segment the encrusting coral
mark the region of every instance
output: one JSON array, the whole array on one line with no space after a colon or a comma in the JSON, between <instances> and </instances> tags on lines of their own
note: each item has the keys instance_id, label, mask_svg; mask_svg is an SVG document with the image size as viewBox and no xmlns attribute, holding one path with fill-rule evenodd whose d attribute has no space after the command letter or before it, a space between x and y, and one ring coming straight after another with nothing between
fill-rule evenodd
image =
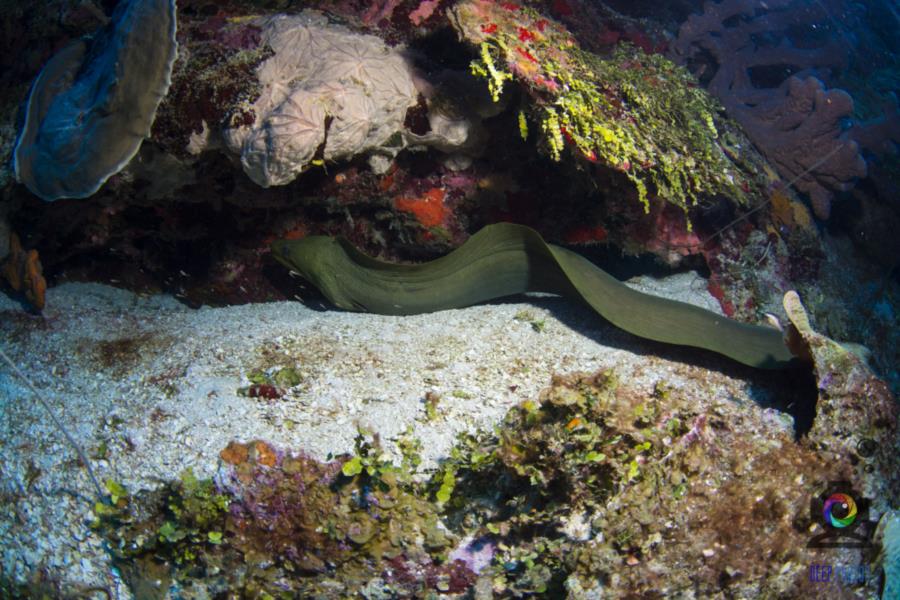
<instances>
[{"instance_id":1,"label":"encrusting coral","mask_svg":"<svg viewBox=\"0 0 900 600\"><path fill-rule=\"evenodd\" d=\"M403 146L400 134L407 109L417 104L417 92L405 58L377 37L355 34L342 27L330 25L325 17L317 13L307 12L297 16L276 15L262 23L262 39L275 53L256 69L262 91L250 108L256 119L250 124L236 123L224 130L226 147L240 157L244 171L258 184L265 187L289 183L316 161L342 159L369 152L391 159Z\"/></svg>"},{"instance_id":2,"label":"encrusting coral","mask_svg":"<svg viewBox=\"0 0 900 600\"><path fill-rule=\"evenodd\" d=\"M175 0L128 0L118 5L109 25L87 41L79 40L66 47L50 60L33 84L28 100L25 122L14 151L14 167L17 179L36 195L47 201L63 198L83 198L94 194L108 178L119 171L131 160L150 131L158 105L167 92L177 51Z\"/></svg>"}]
</instances>

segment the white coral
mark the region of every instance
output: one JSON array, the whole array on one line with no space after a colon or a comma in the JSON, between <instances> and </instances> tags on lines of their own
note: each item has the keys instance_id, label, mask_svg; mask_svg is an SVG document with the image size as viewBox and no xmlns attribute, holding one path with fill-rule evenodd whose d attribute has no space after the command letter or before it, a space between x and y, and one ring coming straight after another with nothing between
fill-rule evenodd
<instances>
[{"instance_id":1,"label":"white coral","mask_svg":"<svg viewBox=\"0 0 900 600\"><path fill-rule=\"evenodd\" d=\"M323 159L337 160L368 152L386 151L384 147L390 138L402 130L407 109L416 104L417 94L407 62L399 52L388 47L377 37L352 33L344 28L328 24L326 19L314 13L306 13L296 16L275 16L263 22L263 40L275 53L256 69L263 91L252 106L255 118L253 125L225 130L224 135L227 147L240 157L244 171L262 187L287 184L306 169L324 142Z\"/></svg>"},{"instance_id":2,"label":"white coral","mask_svg":"<svg viewBox=\"0 0 900 600\"><path fill-rule=\"evenodd\" d=\"M285 184L293 180L313 158L315 151L325 138L325 125L326 113L318 95L299 88L291 94L268 115L260 125L250 130L241 147L241 162L246 173L262 187Z\"/></svg>"}]
</instances>

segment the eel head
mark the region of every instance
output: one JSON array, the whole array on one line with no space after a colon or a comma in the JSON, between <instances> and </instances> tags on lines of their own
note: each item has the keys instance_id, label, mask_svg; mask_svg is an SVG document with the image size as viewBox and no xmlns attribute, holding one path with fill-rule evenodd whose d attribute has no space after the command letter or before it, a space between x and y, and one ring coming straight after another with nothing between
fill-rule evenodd
<instances>
[{"instance_id":1,"label":"eel head","mask_svg":"<svg viewBox=\"0 0 900 600\"><path fill-rule=\"evenodd\" d=\"M318 288L328 299L341 308L347 308L341 300L342 294L335 275L341 271L336 263L342 255L339 241L332 237L326 236L309 236L304 238L291 240L278 240L272 243L271 248L274 258L291 270Z\"/></svg>"}]
</instances>

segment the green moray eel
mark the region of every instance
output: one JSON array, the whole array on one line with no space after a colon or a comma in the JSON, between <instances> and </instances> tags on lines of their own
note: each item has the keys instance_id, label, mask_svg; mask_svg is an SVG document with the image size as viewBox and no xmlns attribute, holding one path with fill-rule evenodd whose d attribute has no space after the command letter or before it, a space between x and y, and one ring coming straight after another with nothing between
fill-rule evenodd
<instances>
[{"instance_id":1,"label":"green moray eel","mask_svg":"<svg viewBox=\"0 0 900 600\"><path fill-rule=\"evenodd\" d=\"M578 254L548 243L532 228L508 223L486 226L450 254L426 263L409 265L384 262L364 254L343 238L312 236L296 240L278 240L271 245L274 257L317 287L329 301L342 309L392 315L409 315L463 307L501 297L532 291L548 292L581 299L612 324L634 335L666 343L704 348L753 367L771 369L793 366L796 360L775 328L744 324L692 305L639 292L628 287Z\"/></svg>"}]
</instances>

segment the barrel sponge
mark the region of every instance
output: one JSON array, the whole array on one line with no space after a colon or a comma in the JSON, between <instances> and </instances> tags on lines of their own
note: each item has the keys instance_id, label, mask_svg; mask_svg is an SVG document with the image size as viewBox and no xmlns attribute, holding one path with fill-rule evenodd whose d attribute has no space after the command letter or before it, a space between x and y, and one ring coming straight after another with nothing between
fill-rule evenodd
<instances>
[{"instance_id":1,"label":"barrel sponge","mask_svg":"<svg viewBox=\"0 0 900 600\"><path fill-rule=\"evenodd\" d=\"M378 37L358 34L330 23L320 14L307 11L298 15L279 15L263 20L263 40L274 53L256 69L262 92L253 104L254 123L225 129L223 136L228 148L240 157L243 169L252 180L263 187L287 184L305 170L315 159L338 160L368 152L393 155L403 147L402 132L407 109L417 103L417 93L407 61L399 51L389 47Z\"/></svg>"},{"instance_id":2,"label":"barrel sponge","mask_svg":"<svg viewBox=\"0 0 900 600\"><path fill-rule=\"evenodd\" d=\"M32 85L24 121L14 152L14 169L18 180L36 195L48 201L64 198L84 198L96 192L110 176L121 170L137 152L144 138L149 136L157 108L168 89L177 52L175 0L125 0L118 4L108 25L91 37L73 42L58 53L47 63Z\"/></svg>"}]
</instances>

